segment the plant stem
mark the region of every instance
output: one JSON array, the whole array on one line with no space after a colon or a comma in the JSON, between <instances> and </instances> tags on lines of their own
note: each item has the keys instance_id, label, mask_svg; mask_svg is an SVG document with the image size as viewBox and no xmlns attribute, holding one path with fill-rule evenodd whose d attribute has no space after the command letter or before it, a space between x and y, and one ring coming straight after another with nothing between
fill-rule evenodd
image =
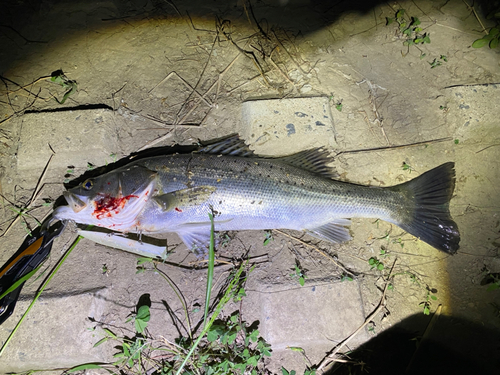
<instances>
[{"instance_id":1,"label":"plant stem","mask_svg":"<svg viewBox=\"0 0 500 375\"><path fill-rule=\"evenodd\" d=\"M16 332L19 328L21 324L27 316L29 312L36 302L48 284L78 243L83 237L82 236L78 236L70 247L60 259L52 271L47 277L45 281L39 289L35 296L33 300L7 339L0 350L0 358Z\"/></svg>"}]
</instances>

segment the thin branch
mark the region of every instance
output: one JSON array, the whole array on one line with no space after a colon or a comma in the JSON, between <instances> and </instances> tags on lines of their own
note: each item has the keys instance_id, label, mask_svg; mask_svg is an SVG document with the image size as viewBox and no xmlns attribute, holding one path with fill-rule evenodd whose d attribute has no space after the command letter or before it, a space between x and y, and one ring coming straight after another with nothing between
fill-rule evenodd
<instances>
[{"instance_id":1,"label":"thin branch","mask_svg":"<svg viewBox=\"0 0 500 375\"><path fill-rule=\"evenodd\" d=\"M463 1L469 9L470 11L471 9L473 13L483 30L483 31L487 36L488 34L488 32L487 32L485 27L484 26L475 10L475 8L467 3L465 0L463 0Z\"/></svg>"},{"instance_id":2,"label":"thin branch","mask_svg":"<svg viewBox=\"0 0 500 375\"><path fill-rule=\"evenodd\" d=\"M23 212L30 208L38 198L40 192L43 187L43 181L48 170L48 168L52 159L55 154L54 150L52 148L49 143L49 147L52 153L43 170L41 175L38 180L37 184L33 193L26 206L22 208L16 217L8 226L5 230L0 236L0 238L6 235L15 224L21 217Z\"/></svg>"},{"instance_id":3,"label":"thin branch","mask_svg":"<svg viewBox=\"0 0 500 375\"><path fill-rule=\"evenodd\" d=\"M338 156L342 154L349 154L366 152L381 151L393 150L402 148L419 146L422 145L434 143L438 143L452 140L452 137L446 137L444 138L436 139L432 140L417 142L409 144L384 147L379 147L366 149L350 150L342 151L336 154L336 156Z\"/></svg>"}]
</instances>

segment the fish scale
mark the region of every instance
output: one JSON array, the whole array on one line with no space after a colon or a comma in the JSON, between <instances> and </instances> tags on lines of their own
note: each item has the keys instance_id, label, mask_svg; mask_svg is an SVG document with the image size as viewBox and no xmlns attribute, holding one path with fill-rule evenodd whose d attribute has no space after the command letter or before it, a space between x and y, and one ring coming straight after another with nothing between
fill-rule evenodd
<instances>
[{"instance_id":1,"label":"fish scale","mask_svg":"<svg viewBox=\"0 0 500 375\"><path fill-rule=\"evenodd\" d=\"M450 216L448 206L455 185L454 163L446 163L408 182L388 188L364 186L338 181L331 178L334 173L327 164L332 161L325 150L315 149L280 158L263 158L255 156L239 138L233 137L193 153L159 156L141 159L84 183L64 194L70 205L57 208L53 216L61 220L73 220L79 223L107 226L92 214L96 200L105 190L111 200L118 199L123 205L117 213L109 212L109 216L120 215L127 218L128 227L117 228L122 232L135 231L146 234L176 232L189 248L203 248L208 242L210 227L208 213L214 212L216 230L292 229L305 231L321 239L333 242L342 242L350 238L347 226L354 217L382 219L395 224L438 249L451 253L456 252L460 238L457 226ZM120 186L128 195L124 201L121 191L110 191L109 186ZM131 217L127 217L128 206L135 208ZM133 200L136 195L144 198L139 203ZM151 194L143 194L147 185L151 190Z\"/></svg>"}]
</instances>

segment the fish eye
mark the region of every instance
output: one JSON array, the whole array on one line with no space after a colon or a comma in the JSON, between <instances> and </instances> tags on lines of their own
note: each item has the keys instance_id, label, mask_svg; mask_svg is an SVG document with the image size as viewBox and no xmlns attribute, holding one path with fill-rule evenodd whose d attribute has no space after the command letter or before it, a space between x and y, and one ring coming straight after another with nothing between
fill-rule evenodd
<instances>
[{"instance_id":1,"label":"fish eye","mask_svg":"<svg viewBox=\"0 0 500 375\"><path fill-rule=\"evenodd\" d=\"M90 179L85 180L82 184L82 187L86 190L91 190L91 189L93 186L93 181Z\"/></svg>"}]
</instances>

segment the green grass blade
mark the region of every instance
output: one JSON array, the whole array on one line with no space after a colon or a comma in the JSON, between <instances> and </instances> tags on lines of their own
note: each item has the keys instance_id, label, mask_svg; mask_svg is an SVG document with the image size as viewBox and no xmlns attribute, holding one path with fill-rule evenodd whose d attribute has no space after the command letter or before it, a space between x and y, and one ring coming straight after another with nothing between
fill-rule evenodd
<instances>
[{"instance_id":1,"label":"green grass blade","mask_svg":"<svg viewBox=\"0 0 500 375\"><path fill-rule=\"evenodd\" d=\"M23 283L30 278L39 270L42 264L40 264L40 265L31 271L27 274L22 277L17 281L9 288L4 292L0 295L0 299L1 299L5 296L11 292L15 290Z\"/></svg>"},{"instance_id":2,"label":"green grass blade","mask_svg":"<svg viewBox=\"0 0 500 375\"><path fill-rule=\"evenodd\" d=\"M101 364L93 363L88 363L86 364L78 365L66 371L68 373L72 373L77 371L81 371L89 369L105 369Z\"/></svg>"},{"instance_id":3,"label":"green grass blade","mask_svg":"<svg viewBox=\"0 0 500 375\"><path fill-rule=\"evenodd\" d=\"M210 302L212 285L213 283L214 261L214 220L213 213L209 213L209 216L211 224L210 242L209 251L209 257L208 268L207 281L206 294L205 305L204 318L204 322L203 326L206 327Z\"/></svg>"}]
</instances>

